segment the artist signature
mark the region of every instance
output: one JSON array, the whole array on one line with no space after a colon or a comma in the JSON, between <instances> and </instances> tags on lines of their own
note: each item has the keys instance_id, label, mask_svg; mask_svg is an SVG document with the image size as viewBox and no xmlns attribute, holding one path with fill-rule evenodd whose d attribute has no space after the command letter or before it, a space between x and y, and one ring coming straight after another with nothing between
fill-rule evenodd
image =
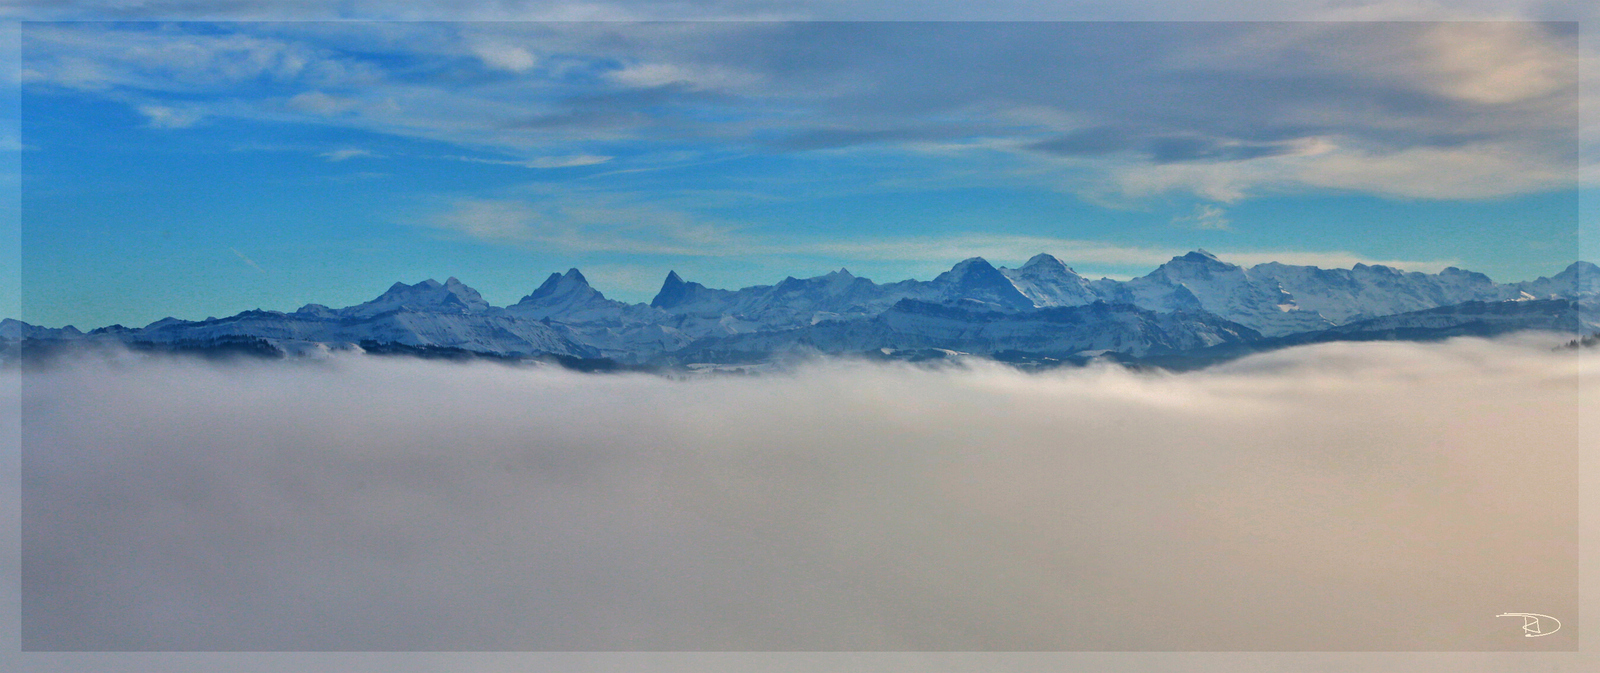
<instances>
[{"instance_id":1,"label":"artist signature","mask_svg":"<svg viewBox=\"0 0 1600 673\"><path fill-rule=\"evenodd\" d=\"M1561 623L1556 618L1546 615L1531 613L1503 613L1495 617L1523 617L1523 628L1525 637L1539 637L1549 635L1561 629Z\"/></svg>"}]
</instances>

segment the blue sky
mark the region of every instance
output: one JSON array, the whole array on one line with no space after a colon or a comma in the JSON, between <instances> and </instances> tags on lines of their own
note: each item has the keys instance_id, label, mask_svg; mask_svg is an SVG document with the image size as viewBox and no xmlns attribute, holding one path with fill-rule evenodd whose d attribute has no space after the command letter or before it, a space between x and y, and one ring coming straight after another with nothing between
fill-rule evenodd
<instances>
[{"instance_id":1,"label":"blue sky","mask_svg":"<svg viewBox=\"0 0 1600 673\"><path fill-rule=\"evenodd\" d=\"M1456 264L1507 282L1555 273L1579 255L1578 63L1575 24L1501 23L584 23L134 23L26 23L21 40L24 320L47 325L144 324L168 315L195 319L253 308L290 310L309 301L339 306L370 299L393 282L457 276L495 304L513 303L553 272L577 266L609 297L647 302L669 269L712 286L737 287L846 268L879 281L930 277L968 255L1010 265L1049 251L1089 277L1141 275L1171 256L1200 246L1243 264L1272 260L1333 266L1380 262L1428 272Z\"/></svg>"}]
</instances>

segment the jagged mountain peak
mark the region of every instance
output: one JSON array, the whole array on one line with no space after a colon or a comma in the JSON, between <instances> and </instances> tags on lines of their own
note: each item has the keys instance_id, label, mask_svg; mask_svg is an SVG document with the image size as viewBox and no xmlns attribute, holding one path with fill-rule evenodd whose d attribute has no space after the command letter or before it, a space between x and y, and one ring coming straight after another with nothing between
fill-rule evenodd
<instances>
[{"instance_id":1,"label":"jagged mountain peak","mask_svg":"<svg viewBox=\"0 0 1600 673\"><path fill-rule=\"evenodd\" d=\"M483 300L479 292L452 276L444 283L443 288L453 295L459 298L465 303L471 306L486 308L490 305Z\"/></svg>"},{"instance_id":2,"label":"jagged mountain peak","mask_svg":"<svg viewBox=\"0 0 1600 673\"><path fill-rule=\"evenodd\" d=\"M707 288L699 283L685 281L675 270L669 272L661 288L650 303L651 307L666 309L693 302L696 298L706 292Z\"/></svg>"},{"instance_id":3,"label":"jagged mountain peak","mask_svg":"<svg viewBox=\"0 0 1600 673\"><path fill-rule=\"evenodd\" d=\"M478 292L453 277L444 284L430 278L411 285L400 282L395 283L381 295L370 301L339 310L346 314L364 316L405 308L425 310L470 311L488 310L489 305Z\"/></svg>"},{"instance_id":4,"label":"jagged mountain peak","mask_svg":"<svg viewBox=\"0 0 1600 673\"><path fill-rule=\"evenodd\" d=\"M551 273L541 288L545 286L576 287L590 287L586 277L576 268L570 268L564 273Z\"/></svg>"},{"instance_id":5,"label":"jagged mountain peak","mask_svg":"<svg viewBox=\"0 0 1600 673\"><path fill-rule=\"evenodd\" d=\"M1532 310L1499 305L1508 298L1595 302L1600 289L1600 267L1580 261L1545 279L1500 285L1477 273L1452 266L1436 273L1418 273L1363 263L1347 270L1265 263L1245 269L1199 249L1171 259L1146 277L1088 282L1048 253L1033 256L1019 269L997 268L980 256L962 260L934 279L877 285L842 268L822 275L733 290L709 289L670 271L649 307L605 299L576 268L549 275L534 293L504 310L491 307L457 278L394 284L378 299L340 310L309 303L293 314L257 310L205 321L163 319L138 330L113 325L83 335L71 328L51 330L0 320L0 337L11 339L113 339L174 342L246 336L282 342L358 343L368 340L414 346L439 346L502 354L546 352L588 357L598 354L638 362L694 344L742 344L728 357L744 357L775 345L844 349L947 347L968 352L988 352L1007 345L1066 355L1081 350L1176 349L1238 338L1283 335L1312 332L1380 317L1475 302L1456 313ZM1435 311L1395 322L1434 320L1445 313Z\"/></svg>"},{"instance_id":6,"label":"jagged mountain peak","mask_svg":"<svg viewBox=\"0 0 1600 673\"><path fill-rule=\"evenodd\" d=\"M789 276L769 288L758 286L741 290L740 293L757 292L765 288L766 301L758 301L754 304L742 304L744 308L755 309L756 305L765 304L783 297L798 298L803 295L813 300L846 292L862 280L843 269L803 279ZM871 281L865 281L869 286Z\"/></svg>"},{"instance_id":7,"label":"jagged mountain peak","mask_svg":"<svg viewBox=\"0 0 1600 673\"><path fill-rule=\"evenodd\" d=\"M441 287L446 290L455 295L466 298L476 298L481 299L476 290L470 287L452 275L443 283Z\"/></svg>"},{"instance_id":8,"label":"jagged mountain peak","mask_svg":"<svg viewBox=\"0 0 1600 673\"><path fill-rule=\"evenodd\" d=\"M521 299L516 306L525 308L531 306L551 306L563 304L573 307L605 301L604 295L591 287L585 278L577 268L570 268L565 274L551 273L543 283L532 293Z\"/></svg>"},{"instance_id":9,"label":"jagged mountain peak","mask_svg":"<svg viewBox=\"0 0 1600 673\"><path fill-rule=\"evenodd\" d=\"M1396 276L1403 275L1403 271L1396 268L1381 264L1374 264L1370 265L1358 262L1353 265L1352 272L1365 272Z\"/></svg>"},{"instance_id":10,"label":"jagged mountain peak","mask_svg":"<svg viewBox=\"0 0 1600 673\"><path fill-rule=\"evenodd\" d=\"M396 282L388 288L384 294L412 294L445 288L445 284L431 278L409 285L403 282Z\"/></svg>"}]
</instances>

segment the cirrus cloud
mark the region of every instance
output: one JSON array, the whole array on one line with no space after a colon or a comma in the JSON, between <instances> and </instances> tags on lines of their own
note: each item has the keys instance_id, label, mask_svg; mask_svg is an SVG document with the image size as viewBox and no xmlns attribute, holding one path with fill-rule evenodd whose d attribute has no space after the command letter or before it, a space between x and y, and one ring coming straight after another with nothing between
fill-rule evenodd
<instances>
[{"instance_id":1,"label":"cirrus cloud","mask_svg":"<svg viewBox=\"0 0 1600 673\"><path fill-rule=\"evenodd\" d=\"M1129 199L1176 189L1227 202L1282 188L1349 190L1410 198L1487 198L1557 189L1575 184L1574 117L1578 109L1578 60L1573 33L1556 23L1341 23L1302 24L885 24L734 23L709 25L615 24L229 25L226 32L91 25L30 25L25 63L28 86L59 86L146 107L186 107L205 117L314 122L526 155L615 156L684 151L843 152L859 146L914 154L939 144L953 167L976 153L1009 148L1017 164L1057 172L1063 190L1089 193L1111 186ZM533 43L551 54L538 58L523 45Z\"/></svg>"}]
</instances>

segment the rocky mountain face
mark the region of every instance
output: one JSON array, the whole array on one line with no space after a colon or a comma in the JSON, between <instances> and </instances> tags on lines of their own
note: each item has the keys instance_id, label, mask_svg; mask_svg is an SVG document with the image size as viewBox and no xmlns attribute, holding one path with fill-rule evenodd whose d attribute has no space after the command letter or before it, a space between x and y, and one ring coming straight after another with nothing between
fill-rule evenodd
<instances>
[{"instance_id":1,"label":"rocky mountain face","mask_svg":"<svg viewBox=\"0 0 1600 673\"><path fill-rule=\"evenodd\" d=\"M944 349L986 356L1015 352L1058 358L1113 352L1139 356L1259 339L1262 335L1246 327L1204 312L1159 313L1124 304L1097 303L1086 305L1044 308L1030 311L999 311L976 306L903 299L874 318L852 321L829 321L801 328L759 332L700 340L671 356L677 362L737 362L757 360L771 355L846 354L888 350Z\"/></svg>"},{"instance_id":2,"label":"rocky mountain face","mask_svg":"<svg viewBox=\"0 0 1600 673\"><path fill-rule=\"evenodd\" d=\"M410 286L397 282L380 296L368 302L337 310L328 309L320 305L311 304L301 308L297 313L325 314L347 318L368 318L385 313L406 309L417 312L440 313L482 313L490 308L477 291L463 284L452 276L444 283L429 279Z\"/></svg>"},{"instance_id":3,"label":"rocky mountain face","mask_svg":"<svg viewBox=\"0 0 1600 673\"><path fill-rule=\"evenodd\" d=\"M1244 324L1268 336L1323 329L1334 325L1333 321L1313 310L1308 310L1298 305L1295 296L1274 279L1223 261L1202 249L1176 258L1162 265L1148 275L1122 283L1117 290L1129 303L1153 310L1204 310Z\"/></svg>"},{"instance_id":4,"label":"rocky mountain face","mask_svg":"<svg viewBox=\"0 0 1600 673\"><path fill-rule=\"evenodd\" d=\"M1246 341L1234 341L1185 351L1162 353L1140 360L1145 364L1172 369L1191 369L1260 352L1301 345L1338 341L1430 341L1462 336L1491 337L1528 330L1575 334L1592 332L1595 323L1584 316L1587 310L1583 301L1556 298L1503 301L1473 301L1350 322L1328 329Z\"/></svg>"},{"instance_id":5,"label":"rocky mountain face","mask_svg":"<svg viewBox=\"0 0 1600 673\"><path fill-rule=\"evenodd\" d=\"M1510 284L1506 287L1508 291L1512 291L1537 299L1562 298L1593 299L1600 295L1600 267L1588 262L1577 261L1553 277L1542 277L1536 280ZM1502 295L1501 298L1515 298Z\"/></svg>"},{"instance_id":6,"label":"rocky mountain face","mask_svg":"<svg viewBox=\"0 0 1600 673\"><path fill-rule=\"evenodd\" d=\"M601 353L567 325L516 318L501 311L432 310L404 306L373 315L297 311L293 313L253 310L228 317L194 321L164 319L143 328L129 328L117 325L96 329L80 337L87 340L112 340L133 343L189 347L247 337L263 339L289 353L350 349L357 349L362 342L454 348L510 356L552 354L578 358L601 357Z\"/></svg>"},{"instance_id":7,"label":"rocky mountain face","mask_svg":"<svg viewBox=\"0 0 1600 673\"><path fill-rule=\"evenodd\" d=\"M980 257L964 260L932 279L879 284L843 269L819 276L733 290L709 288L670 272L650 304L630 304L606 298L576 269L552 274L531 293L508 307L494 307L458 279L395 284L372 301L337 309L311 303L291 313L258 310L196 322L167 318L141 328L110 326L83 333L70 326L52 330L11 320L0 322L0 342L116 342L176 348L255 339L287 354L388 344L409 348L440 348L510 357L550 355L572 358L606 358L624 363L745 361L784 354L857 353L935 349L992 356L1013 352L1061 358L1108 353L1134 357L1235 348L1243 344L1373 333L1419 335L1429 330L1462 333L1524 329L1592 330L1600 326L1600 267L1580 261L1552 277L1498 285L1482 274L1449 267L1438 274L1407 272L1379 265L1335 269L1268 263L1245 268L1199 250L1172 259L1144 276L1125 281L1087 279L1051 255L1039 254L1015 269L994 266Z\"/></svg>"},{"instance_id":8,"label":"rocky mountain face","mask_svg":"<svg viewBox=\"0 0 1600 673\"><path fill-rule=\"evenodd\" d=\"M1001 269L1001 273L1005 275L1016 289L1031 301L1035 307L1081 306L1106 299L1095 292L1089 280L1074 271L1055 257L1042 253L1031 258L1018 269Z\"/></svg>"},{"instance_id":9,"label":"rocky mountain face","mask_svg":"<svg viewBox=\"0 0 1600 673\"><path fill-rule=\"evenodd\" d=\"M1256 266L1250 270L1259 277L1278 283L1284 290L1294 296L1301 307L1318 313L1337 324L1470 301L1491 301L1514 298L1516 294L1493 283L1487 276L1450 267L1438 274L1405 272L1385 266L1357 264L1351 269L1322 269L1315 267L1269 263Z\"/></svg>"}]
</instances>

